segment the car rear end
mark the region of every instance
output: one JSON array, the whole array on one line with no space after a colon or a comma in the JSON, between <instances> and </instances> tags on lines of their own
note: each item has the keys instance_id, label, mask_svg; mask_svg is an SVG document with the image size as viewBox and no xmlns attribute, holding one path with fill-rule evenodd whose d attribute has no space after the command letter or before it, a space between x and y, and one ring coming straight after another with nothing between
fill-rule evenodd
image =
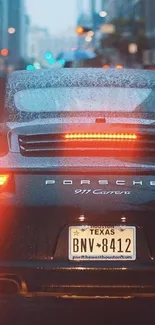
<instances>
[{"instance_id":1,"label":"car rear end","mask_svg":"<svg viewBox=\"0 0 155 325\"><path fill-rule=\"evenodd\" d=\"M64 87L80 89L85 87L91 88L91 94L95 89L107 87L106 92L118 87L120 89L130 88L132 92L139 90L134 102L128 94L129 105L145 108L144 103L149 95L153 101L152 93L154 86L153 75L147 72L134 72L131 79L131 72L88 70L52 72L13 73L10 77L7 88L7 108L6 121L3 125L1 136L3 138L5 150L0 159L0 285L1 297L16 294L23 299L35 298L86 299L135 298L153 298L155 294L155 248L154 231L155 227L154 210L155 177L154 158L155 130L154 125L154 112L147 114L140 110L136 112L132 111L124 111L125 101L119 111L90 110L90 96L89 99L89 110L84 108L84 99L79 98L82 109L48 112L47 101L45 111L33 111L30 106L34 107L33 94L25 93L26 90L54 88L56 94L56 89ZM122 103L116 98L116 106ZM31 102L26 101L28 97L32 98ZM68 103L70 97L66 94ZM17 98L16 94L22 96Z\"/></svg>"}]
</instances>

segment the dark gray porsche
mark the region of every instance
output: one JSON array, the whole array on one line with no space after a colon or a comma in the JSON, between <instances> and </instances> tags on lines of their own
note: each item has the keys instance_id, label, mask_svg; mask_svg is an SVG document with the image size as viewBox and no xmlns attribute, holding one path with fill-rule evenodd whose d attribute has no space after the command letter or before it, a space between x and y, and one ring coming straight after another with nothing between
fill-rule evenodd
<instances>
[{"instance_id":1,"label":"dark gray porsche","mask_svg":"<svg viewBox=\"0 0 155 325\"><path fill-rule=\"evenodd\" d=\"M15 72L10 74L7 83L5 111L0 134L0 296L14 294L24 299L32 297L48 297L69 299L155 297L155 144L155 80L154 73L149 71L86 69L54 69L34 72Z\"/></svg>"}]
</instances>

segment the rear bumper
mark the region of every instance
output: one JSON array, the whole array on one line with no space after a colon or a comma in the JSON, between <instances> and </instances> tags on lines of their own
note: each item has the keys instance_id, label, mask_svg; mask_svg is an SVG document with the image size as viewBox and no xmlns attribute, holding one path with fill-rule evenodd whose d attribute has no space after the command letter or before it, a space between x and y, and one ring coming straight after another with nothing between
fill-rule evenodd
<instances>
[{"instance_id":1,"label":"rear bumper","mask_svg":"<svg viewBox=\"0 0 155 325\"><path fill-rule=\"evenodd\" d=\"M42 206L42 209L34 208L14 210L3 213L0 219L0 281L7 278L8 282L14 280L17 289L16 295L23 299L50 298L56 300L60 298L64 300L73 299L90 299L135 298L155 298L155 261L153 252L154 244L154 209L151 214L126 212L126 214L120 212L98 215L86 215L86 224L105 224L109 225L120 224L122 216L126 215L127 224L137 226L137 254L136 261L86 261L80 262L68 260L68 229L69 225L80 224L78 210L71 208L65 209L64 207L47 209ZM151 236L153 243L151 247L149 239ZM5 294L0 292L0 300ZM145 231L149 225L149 232Z\"/></svg>"},{"instance_id":2,"label":"rear bumper","mask_svg":"<svg viewBox=\"0 0 155 325\"><path fill-rule=\"evenodd\" d=\"M52 297L50 298L73 299L108 299L121 298L125 299L134 298L155 298L155 264L154 262L147 265L141 265L137 263L132 266L117 268L116 269L113 262L113 267L108 267L104 268L100 267L85 267L81 266L73 267L65 267L60 266L54 267L49 266L46 262L34 266L33 263L27 263L27 267L16 266L11 266L11 262L9 267L0 267L0 289L2 281L7 280L8 288L13 281L16 285L17 291L12 294L18 296L25 298L44 298ZM5 292L0 292L0 301L5 296L7 296Z\"/></svg>"},{"instance_id":3,"label":"rear bumper","mask_svg":"<svg viewBox=\"0 0 155 325\"><path fill-rule=\"evenodd\" d=\"M2 324L14 324L19 325L36 324L52 324L54 319L54 324L58 325L64 322L67 324L92 324L99 323L128 325L131 324L135 324L154 323L155 319L155 312L154 307L155 303L155 299L136 299L102 300L67 300L48 298L25 298L18 297L5 300L5 298L1 304L0 320Z\"/></svg>"}]
</instances>

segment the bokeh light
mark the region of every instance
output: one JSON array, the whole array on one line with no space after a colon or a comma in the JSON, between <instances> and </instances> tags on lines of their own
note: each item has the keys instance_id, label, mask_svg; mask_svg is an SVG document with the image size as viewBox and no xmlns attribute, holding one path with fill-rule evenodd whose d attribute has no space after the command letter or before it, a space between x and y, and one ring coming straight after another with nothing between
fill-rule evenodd
<instances>
[{"instance_id":1,"label":"bokeh light","mask_svg":"<svg viewBox=\"0 0 155 325\"><path fill-rule=\"evenodd\" d=\"M45 54L45 58L46 60L50 60L53 56L51 52L46 52Z\"/></svg>"},{"instance_id":2,"label":"bokeh light","mask_svg":"<svg viewBox=\"0 0 155 325\"><path fill-rule=\"evenodd\" d=\"M14 27L9 27L8 30L9 35L10 34L14 34L16 31Z\"/></svg>"},{"instance_id":3,"label":"bokeh light","mask_svg":"<svg viewBox=\"0 0 155 325\"><path fill-rule=\"evenodd\" d=\"M65 64L65 60L63 59L59 60L58 63L62 66L66 65Z\"/></svg>"},{"instance_id":4,"label":"bokeh light","mask_svg":"<svg viewBox=\"0 0 155 325\"><path fill-rule=\"evenodd\" d=\"M52 65L56 64L56 60L55 59L51 57L52 58L48 59L48 63Z\"/></svg>"},{"instance_id":5,"label":"bokeh light","mask_svg":"<svg viewBox=\"0 0 155 325\"><path fill-rule=\"evenodd\" d=\"M35 67L32 65L28 65L26 68L27 71L30 71L35 70Z\"/></svg>"},{"instance_id":6,"label":"bokeh light","mask_svg":"<svg viewBox=\"0 0 155 325\"><path fill-rule=\"evenodd\" d=\"M33 65L35 69L40 69L41 67L40 63L36 61L36 63L35 61Z\"/></svg>"},{"instance_id":7,"label":"bokeh light","mask_svg":"<svg viewBox=\"0 0 155 325\"><path fill-rule=\"evenodd\" d=\"M107 16L107 12L105 11L101 11L99 15L101 15L99 16L103 18Z\"/></svg>"},{"instance_id":8,"label":"bokeh light","mask_svg":"<svg viewBox=\"0 0 155 325\"><path fill-rule=\"evenodd\" d=\"M88 36L87 35L85 39L87 43L88 42L91 42L92 41L92 37Z\"/></svg>"},{"instance_id":9,"label":"bokeh light","mask_svg":"<svg viewBox=\"0 0 155 325\"><path fill-rule=\"evenodd\" d=\"M5 57L8 56L9 52L8 49L4 49L6 48L2 49L0 53L1 53L1 55Z\"/></svg>"}]
</instances>

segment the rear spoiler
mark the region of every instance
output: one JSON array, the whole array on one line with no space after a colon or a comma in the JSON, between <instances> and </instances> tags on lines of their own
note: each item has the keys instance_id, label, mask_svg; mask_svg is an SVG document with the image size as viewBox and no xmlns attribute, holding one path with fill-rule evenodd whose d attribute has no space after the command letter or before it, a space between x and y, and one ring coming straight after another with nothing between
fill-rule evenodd
<instances>
[{"instance_id":1,"label":"rear spoiler","mask_svg":"<svg viewBox=\"0 0 155 325\"><path fill-rule=\"evenodd\" d=\"M89 87L87 88L96 87L114 87L133 88L148 89L155 90L155 76L154 71L147 71L140 69L127 69L121 70L117 69L77 68L67 68L65 69L43 69L31 71L17 71L9 73L6 92L6 105L7 113L9 117L9 121L16 120L20 119L25 118L25 112L20 111L16 108L14 97L16 93L22 91L30 89L58 88L69 87ZM27 118L32 119L32 113L27 113Z\"/></svg>"}]
</instances>

